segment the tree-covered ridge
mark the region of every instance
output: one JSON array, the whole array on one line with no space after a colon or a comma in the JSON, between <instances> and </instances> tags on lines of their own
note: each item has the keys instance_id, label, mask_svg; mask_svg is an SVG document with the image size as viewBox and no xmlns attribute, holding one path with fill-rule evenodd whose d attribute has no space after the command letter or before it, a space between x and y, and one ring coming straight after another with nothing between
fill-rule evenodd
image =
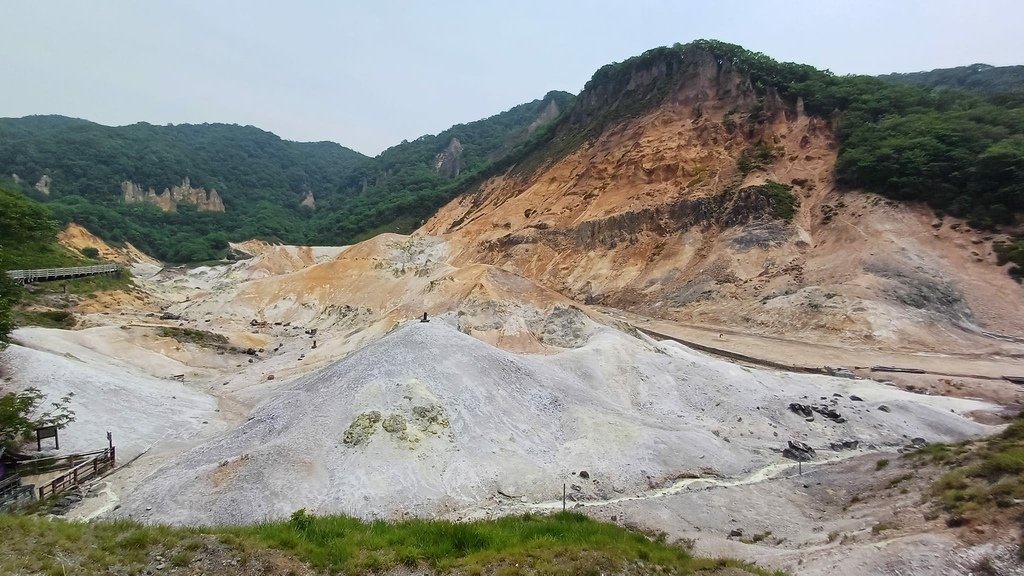
<instances>
[{"instance_id":1,"label":"tree-covered ridge","mask_svg":"<svg viewBox=\"0 0 1024 576\"><path fill-rule=\"evenodd\" d=\"M572 95L555 93L483 120L455 126L435 136L429 135L393 147L373 159L333 143L296 143L256 128L221 124L158 126L142 123L120 128L55 115L0 120L0 179L48 205L60 222L76 221L111 242L128 241L160 259L175 262L195 262L223 257L228 242L253 238L292 243L344 244L384 229L410 231L479 175L480 171L529 136L531 126L553 102L556 109L565 108ZM163 212L153 205L122 202L121 182L129 180L158 192L179 183L187 177L194 186L218 190L226 207L225 213L199 212L191 205L180 203L176 212ZM434 165L436 157L455 137L462 143L461 172L456 179L438 173ZM44 174L51 179L48 196L32 187ZM308 191L316 197L317 210L299 205Z\"/></svg>"},{"instance_id":2,"label":"tree-covered ridge","mask_svg":"<svg viewBox=\"0 0 1024 576\"><path fill-rule=\"evenodd\" d=\"M271 191L279 194L281 202L298 203L307 190L318 196L334 193L348 169L367 157L332 142L304 143L288 141L255 127L224 124L178 125L159 126L143 123L117 127L109 127L83 120L57 116L32 116L18 119L0 119L0 165L5 175L15 174L32 184L45 174L51 178L51 194L55 197L74 195L102 200L119 195L121 181L128 180L158 191L178 184L187 176L195 186L218 189L229 210L239 208L253 191Z\"/></svg>"},{"instance_id":3,"label":"tree-covered ridge","mask_svg":"<svg viewBox=\"0 0 1024 576\"><path fill-rule=\"evenodd\" d=\"M541 132L554 118L539 124L551 113L560 113L572 104L573 95L563 92L550 92L545 97L479 121L456 125L436 135L426 135L410 142L404 142L386 150L377 157L362 164L348 174L341 186L340 192L316 215L312 240L321 243L346 243L359 240L378 232L409 232L471 184L492 173L508 155ZM455 178L439 173L435 165L437 155L448 147L455 138L462 146L461 170Z\"/></svg>"},{"instance_id":4,"label":"tree-covered ridge","mask_svg":"<svg viewBox=\"0 0 1024 576\"><path fill-rule=\"evenodd\" d=\"M1024 97L1015 92L983 97L960 90L940 89L894 83L868 76L840 76L803 64L779 62L762 53L753 52L736 45L710 40L702 40L654 49L622 62L599 68L558 126L551 131L550 141L533 155L557 157L584 139L595 137L616 120L638 116L661 104L679 82L688 64L710 55L721 65L728 63L749 77L755 90L764 95L771 89L794 106L800 98L808 114L838 119L840 152L836 168L838 181L848 188L862 188L898 199L927 201L936 210L971 219L975 225L986 227L1012 223L1024 210ZM641 90L635 88L634 77L657 76Z\"/></svg>"},{"instance_id":5,"label":"tree-covered ridge","mask_svg":"<svg viewBox=\"0 0 1024 576\"><path fill-rule=\"evenodd\" d=\"M998 67L980 63L966 66L908 73L895 73L878 76L884 81L907 85L916 85L931 88L952 88L970 91L985 95L992 95L1006 92L1024 90L1024 65Z\"/></svg>"}]
</instances>

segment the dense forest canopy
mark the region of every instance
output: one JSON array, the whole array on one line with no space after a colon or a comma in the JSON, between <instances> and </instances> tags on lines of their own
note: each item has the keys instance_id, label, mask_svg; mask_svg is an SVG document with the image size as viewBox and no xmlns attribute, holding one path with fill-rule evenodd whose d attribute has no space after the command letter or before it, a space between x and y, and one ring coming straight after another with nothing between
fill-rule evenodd
<instances>
[{"instance_id":1,"label":"dense forest canopy","mask_svg":"<svg viewBox=\"0 0 1024 576\"><path fill-rule=\"evenodd\" d=\"M557 92L497 115L394 146L372 159L334 143L292 143L257 128L220 124L154 126L145 123L113 128L81 120L52 115L0 120L0 172L6 183L49 205L59 222L76 221L112 242L129 241L154 256L171 262L193 262L222 257L229 241L257 238L294 243L345 244L382 229L407 232L449 199L484 168L528 136L532 125L551 104L560 111L573 96ZM181 183L187 177L195 187L217 190L225 205L225 213L198 211L190 204L179 203L175 212L165 212L148 203L124 203L120 184L127 180L158 193ZM455 137L462 147L458 177L438 173L434 159ZM37 191L33 185L44 176L50 178L49 193ZM317 209L301 205L307 193L313 193Z\"/></svg>"},{"instance_id":2,"label":"dense forest canopy","mask_svg":"<svg viewBox=\"0 0 1024 576\"><path fill-rule=\"evenodd\" d=\"M543 125L536 122L548 112L560 113L572 104L573 95L563 92L550 92L545 97L483 120L454 126L436 135L427 135L388 149L371 162L363 164L348 174L340 188L341 193L333 198L315 218L312 240L319 243L346 242L361 239L382 231L408 232L467 187L491 172L514 150L543 130ZM443 176L435 167L435 157L450 145L455 138L462 146L461 170L456 177ZM555 118L547 118L548 125Z\"/></svg>"},{"instance_id":3,"label":"dense forest canopy","mask_svg":"<svg viewBox=\"0 0 1024 576\"><path fill-rule=\"evenodd\" d=\"M896 73L878 76L887 82L909 85L917 85L932 88L953 88L976 92L980 94L989 95L1024 90L1024 65L997 67L985 64L973 64L973 65L911 73Z\"/></svg>"}]
</instances>

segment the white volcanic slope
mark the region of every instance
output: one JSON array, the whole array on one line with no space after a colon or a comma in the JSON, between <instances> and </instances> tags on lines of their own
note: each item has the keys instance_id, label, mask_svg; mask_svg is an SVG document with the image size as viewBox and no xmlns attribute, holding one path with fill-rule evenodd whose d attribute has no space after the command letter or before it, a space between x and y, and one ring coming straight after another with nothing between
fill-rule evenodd
<instances>
[{"instance_id":1,"label":"white volcanic slope","mask_svg":"<svg viewBox=\"0 0 1024 576\"><path fill-rule=\"evenodd\" d=\"M283 517L301 507L317 513L347 513L365 517L439 514L473 507L500 493L530 500L552 499L573 471L589 470L584 494L596 498L635 493L688 472L740 476L783 460L779 451L791 437L825 449L831 441L854 438L878 446L898 446L919 435L930 441L947 441L993 431L953 413L989 407L979 402L910 394L873 382L755 370L717 360L672 343L652 343L606 327L595 334L584 347L549 356L515 355L476 340L439 321L408 324L332 365L298 380L257 407L248 422L182 454L128 496L118 514L142 520L181 523L243 523ZM811 423L786 409L791 401L817 401L843 393L836 407L849 421L840 425L819 417ZM379 410L383 422L363 418L369 438L358 446L342 441L356 417ZM401 416L408 427L403 432L392 417L389 433L383 426L393 414ZM847 399L850 392L865 399L861 403ZM876 409L884 402L892 412Z\"/></svg>"},{"instance_id":2,"label":"white volcanic slope","mask_svg":"<svg viewBox=\"0 0 1024 576\"><path fill-rule=\"evenodd\" d=\"M106 364L92 357L86 362L70 354L63 355L12 345L4 353L13 389L38 388L47 396L47 405L70 393L74 394L71 405L77 419L60 432L60 454L98 450L107 447L106 432L112 432L119 463L123 463L158 444L184 439L223 425L216 411L217 403L213 397L191 389L178 382L127 371L122 364Z\"/></svg>"}]
</instances>

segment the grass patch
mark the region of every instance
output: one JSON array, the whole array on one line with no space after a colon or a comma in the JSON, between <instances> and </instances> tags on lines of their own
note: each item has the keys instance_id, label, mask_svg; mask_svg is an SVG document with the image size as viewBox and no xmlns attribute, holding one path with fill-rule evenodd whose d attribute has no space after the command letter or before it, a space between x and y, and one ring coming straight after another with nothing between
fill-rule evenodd
<instances>
[{"instance_id":1,"label":"grass patch","mask_svg":"<svg viewBox=\"0 0 1024 576\"><path fill-rule=\"evenodd\" d=\"M772 535L772 531L767 531L760 533L756 534L749 538L744 538L739 541L748 544L753 544L761 542L767 539Z\"/></svg>"},{"instance_id":2,"label":"grass patch","mask_svg":"<svg viewBox=\"0 0 1024 576\"><path fill-rule=\"evenodd\" d=\"M896 524L889 522L879 522L873 526L871 530L872 534L880 534L886 531L891 530L897 528Z\"/></svg>"},{"instance_id":3,"label":"grass patch","mask_svg":"<svg viewBox=\"0 0 1024 576\"><path fill-rule=\"evenodd\" d=\"M74 327L76 323L74 315L70 311L64 310L31 310L20 308L14 312L15 323L20 326L38 326L48 328L70 329Z\"/></svg>"},{"instance_id":4,"label":"grass patch","mask_svg":"<svg viewBox=\"0 0 1024 576\"><path fill-rule=\"evenodd\" d=\"M887 467L890 463L891 462L887 459L881 459L876 462L876 470L881 470Z\"/></svg>"},{"instance_id":5,"label":"grass patch","mask_svg":"<svg viewBox=\"0 0 1024 576\"><path fill-rule=\"evenodd\" d=\"M890 480L887 485L887 488L893 488L904 482L913 478L915 476L911 473L905 473Z\"/></svg>"},{"instance_id":6,"label":"grass patch","mask_svg":"<svg viewBox=\"0 0 1024 576\"><path fill-rule=\"evenodd\" d=\"M999 435L992 438L953 445L929 445L908 456L926 464L936 464L948 469L932 484L931 493L935 502L961 525L969 522L972 516L981 516L997 508L1011 508L1017 500L1024 499L1024 418L1020 415Z\"/></svg>"},{"instance_id":7,"label":"grass patch","mask_svg":"<svg viewBox=\"0 0 1024 576\"><path fill-rule=\"evenodd\" d=\"M208 347L226 349L228 346L228 340L224 335L202 330L180 327L159 327L156 332L161 336L171 338L183 343L191 343Z\"/></svg>"},{"instance_id":8,"label":"grass patch","mask_svg":"<svg viewBox=\"0 0 1024 576\"><path fill-rule=\"evenodd\" d=\"M144 526L125 521L81 524L19 516L0 516L0 535L6 543L0 554L0 573L56 573L73 566L75 573L139 573L158 553L177 569L187 567L214 543L245 559L271 549L328 574L360 574L385 571L402 566L468 574L494 573L591 574L626 571L681 573L733 569L729 574L777 574L736 560L695 558L684 543L674 545L610 524L598 522L578 513L562 513L549 516L529 515L466 523L414 520L396 523L381 521L365 522L345 516L313 517L299 510L290 520L252 526L202 529Z\"/></svg>"}]
</instances>

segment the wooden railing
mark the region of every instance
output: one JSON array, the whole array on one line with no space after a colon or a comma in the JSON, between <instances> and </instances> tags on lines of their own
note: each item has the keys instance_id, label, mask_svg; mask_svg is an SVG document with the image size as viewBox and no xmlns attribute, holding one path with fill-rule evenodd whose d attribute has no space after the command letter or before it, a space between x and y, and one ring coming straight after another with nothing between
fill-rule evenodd
<instances>
[{"instance_id":1,"label":"wooden railing","mask_svg":"<svg viewBox=\"0 0 1024 576\"><path fill-rule=\"evenodd\" d=\"M0 481L0 513L5 513L13 511L17 509L26 503L32 501L34 497L34 485L23 485L19 476L15 474L6 477Z\"/></svg>"},{"instance_id":2,"label":"wooden railing","mask_svg":"<svg viewBox=\"0 0 1024 576\"><path fill-rule=\"evenodd\" d=\"M105 454L109 449L58 456L17 461L17 473L22 476L31 476L61 470L67 470L94 458Z\"/></svg>"},{"instance_id":3,"label":"wooden railing","mask_svg":"<svg viewBox=\"0 0 1024 576\"><path fill-rule=\"evenodd\" d=\"M16 474L11 474L0 481L0 500L3 500L5 497L14 492L21 486L21 480L20 476Z\"/></svg>"},{"instance_id":4,"label":"wooden railing","mask_svg":"<svg viewBox=\"0 0 1024 576\"><path fill-rule=\"evenodd\" d=\"M97 455L78 465L39 488L39 500L44 499L49 496L56 495L97 477L114 468L115 462L115 448L109 448L99 452Z\"/></svg>"},{"instance_id":5,"label":"wooden railing","mask_svg":"<svg viewBox=\"0 0 1024 576\"><path fill-rule=\"evenodd\" d=\"M17 282L24 283L28 283L37 281L54 280L66 278L72 278L103 274L110 274L118 272L122 267L117 264L103 264L101 265L76 267L54 268L23 270L11 270L7 272L8 276Z\"/></svg>"}]
</instances>

